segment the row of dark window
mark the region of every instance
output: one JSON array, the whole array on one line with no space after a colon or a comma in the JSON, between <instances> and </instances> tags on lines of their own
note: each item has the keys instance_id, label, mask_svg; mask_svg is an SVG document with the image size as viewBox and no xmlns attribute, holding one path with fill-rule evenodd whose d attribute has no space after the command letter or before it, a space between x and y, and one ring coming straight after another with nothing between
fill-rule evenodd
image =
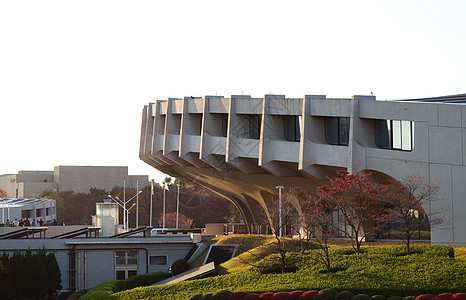
<instances>
[{"instance_id":1,"label":"row of dark window","mask_svg":"<svg viewBox=\"0 0 466 300\"><path fill-rule=\"evenodd\" d=\"M402 120L374 120L375 142L377 147L383 149L390 149L407 151L411 151L414 147L414 122ZM325 138L327 143L331 145L342 145L347 146L349 143L349 132L350 122L348 117L324 117L325 133ZM283 136L286 141L299 142L300 140L301 116L282 116L283 124ZM262 115L248 115L247 120L249 128L249 138L254 139L260 139ZM221 136L227 137L228 127L228 114L221 114ZM200 134L200 125L199 127L199 136Z\"/></svg>"}]
</instances>

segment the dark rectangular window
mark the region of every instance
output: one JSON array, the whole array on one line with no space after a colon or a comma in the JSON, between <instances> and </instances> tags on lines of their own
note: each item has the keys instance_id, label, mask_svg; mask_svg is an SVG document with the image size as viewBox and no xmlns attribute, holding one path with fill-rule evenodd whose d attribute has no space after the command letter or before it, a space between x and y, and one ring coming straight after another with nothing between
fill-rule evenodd
<instances>
[{"instance_id":1,"label":"dark rectangular window","mask_svg":"<svg viewBox=\"0 0 466 300\"><path fill-rule=\"evenodd\" d=\"M228 114L222 114L222 135L223 137L227 137L228 125Z\"/></svg>"},{"instance_id":2,"label":"dark rectangular window","mask_svg":"<svg viewBox=\"0 0 466 300\"><path fill-rule=\"evenodd\" d=\"M283 120L284 136L285 140L295 142L299 142L300 140L301 118L301 116L283 116Z\"/></svg>"},{"instance_id":3,"label":"dark rectangular window","mask_svg":"<svg viewBox=\"0 0 466 300\"><path fill-rule=\"evenodd\" d=\"M149 265L167 265L167 257L166 255L154 256L156 255L153 255L149 256Z\"/></svg>"},{"instance_id":4,"label":"dark rectangular window","mask_svg":"<svg viewBox=\"0 0 466 300\"><path fill-rule=\"evenodd\" d=\"M350 123L349 118L343 117L325 117L325 137L328 144L335 145L349 145L349 131Z\"/></svg>"},{"instance_id":5,"label":"dark rectangular window","mask_svg":"<svg viewBox=\"0 0 466 300\"><path fill-rule=\"evenodd\" d=\"M249 135L251 139L260 139L261 121L261 115L248 115L249 129Z\"/></svg>"}]
</instances>

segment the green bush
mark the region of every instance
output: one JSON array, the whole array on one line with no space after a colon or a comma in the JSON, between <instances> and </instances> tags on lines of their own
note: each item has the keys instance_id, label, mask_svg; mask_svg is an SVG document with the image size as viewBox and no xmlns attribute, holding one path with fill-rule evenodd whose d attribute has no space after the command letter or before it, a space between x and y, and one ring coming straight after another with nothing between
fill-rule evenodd
<instances>
[{"instance_id":1,"label":"green bush","mask_svg":"<svg viewBox=\"0 0 466 300\"><path fill-rule=\"evenodd\" d=\"M80 299L84 300L103 299L115 299L111 294L142 286L147 286L167 278L167 274L163 272L154 272L156 273L145 274L141 274L131 277L126 280L115 280L101 283L93 287L86 292Z\"/></svg>"},{"instance_id":2,"label":"green bush","mask_svg":"<svg viewBox=\"0 0 466 300\"><path fill-rule=\"evenodd\" d=\"M216 300L228 300L229 295L233 293L228 290L221 290L214 293L213 294L213 299Z\"/></svg>"},{"instance_id":3,"label":"green bush","mask_svg":"<svg viewBox=\"0 0 466 300\"><path fill-rule=\"evenodd\" d=\"M213 294L211 293L207 293L209 294L204 294L203 296L203 300L212 300L213 298Z\"/></svg>"},{"instance_id":4,"label":"green bush","mask_svg":"<svg viewBox=\"0 0 466 300\"><path fill-rule=\"evenodd\" d=\"M371 297L365 294L358 294L354 296L353 296L351 300L370 300L371 298Z\"/></svg>"},{"instance_id":5,"label":"green bush","mask_svg":"<svg viewBox=\"0 0 466 300\"><path fill-rule=\"evenodd\" d=\"M344 291L337 293L335 297L335 300L351 300L352 296L353 298L353 293L352 293L348 291Z\"/></svg>"},{"instance_id":6,"label":"green bush","mask_svg":"<svg viewBox=\"0 0 466 300\"><path fill-rule=\"evenodd\" d=\"M386 297L382 295L373 295L371 298L371 300L386 300Z\"/></svg>"},{"instance_id":7,"label":"green bush","mask_svg":"<svg viewBox=\"0 0 466 300\"><path fill-rule=\"evenodd\" d=\"M188 260L182 259L178 259L180 260L176 260L171 266L170 271L171 269L171 274L175 276L188 270L189 269L189 265L187 261Z\"/></svg>"},{"instance_id":8,"label":"green bush","mask_svg":"<svg viewBox=\"0 0 466 300\"><path fill-rule=\"evenodd\" d=\"M314 296L314 300L334 300L337 294L337 291L333 289L327 288L320 291Z\"/></svg>"},{"instance_id":9,"label":"green bush","mask_svg":"<svg viewBox=\"0 0 466 300\"><path fill-rule=\"evenodd\" d=\"M118 291L123 290L132 289L136 287L147 286L167 278L167 274L163 272L154 272L156 273L145 274L141 274L131 277L126 280L122 281L123 285Z\"/></svg>"}]
</instances>

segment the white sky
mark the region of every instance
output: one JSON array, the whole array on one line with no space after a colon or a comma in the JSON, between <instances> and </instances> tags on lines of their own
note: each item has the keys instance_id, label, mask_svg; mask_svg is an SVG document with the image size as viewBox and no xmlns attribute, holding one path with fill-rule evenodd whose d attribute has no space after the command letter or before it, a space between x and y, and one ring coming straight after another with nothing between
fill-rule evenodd
<instances>
[{"instance_id":1,"label":"white sky","mask_svg":"<svg viewBox=\"0 0 466 300\"><path fill-rule=\"evenodd\" d=\"M346 97L373 92L377 99L412 98L466 93L466 1L375 1L162 1L64 1L14 1L0 0L0 117L1 123L0 174L15 173L20 170L52 170L55 165L128 165L130 174L147 174L159 182L164 176L138 159L142 107L152 101L169 97L244 94L260 97L267 93L282 94L292 97L301 97L306 94L325 94L329 97Z\"/></svg>"}]
</instances>

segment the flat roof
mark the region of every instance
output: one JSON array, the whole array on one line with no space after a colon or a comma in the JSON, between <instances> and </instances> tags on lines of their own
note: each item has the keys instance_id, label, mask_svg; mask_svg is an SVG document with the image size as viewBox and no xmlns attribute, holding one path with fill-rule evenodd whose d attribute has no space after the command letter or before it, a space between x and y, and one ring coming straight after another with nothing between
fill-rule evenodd
<instances>
[{"instance_id":1,"label":"flat roof","mask_svg":"<svg viewBox=\"0 0 466 300\"><path fill-rule=\"evenodd\" d=\"M465 94L461 94L444 96L433 97L414 99L408 99L392 100L395 101L418 102L437 103L441 103L462 104L466 104L466 92Z\"/></svg>"}]
</instances>

